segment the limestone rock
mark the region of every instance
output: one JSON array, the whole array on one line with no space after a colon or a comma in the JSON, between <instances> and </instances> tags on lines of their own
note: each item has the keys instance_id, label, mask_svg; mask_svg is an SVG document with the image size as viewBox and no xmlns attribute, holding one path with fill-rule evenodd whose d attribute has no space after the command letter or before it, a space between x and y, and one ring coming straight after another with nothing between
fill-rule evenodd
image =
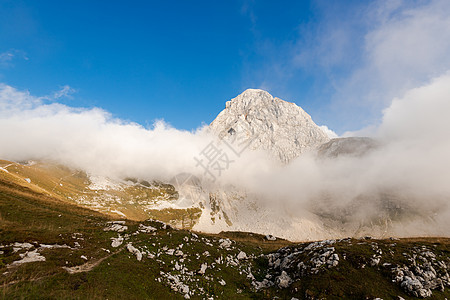
<instances>
[{"instance_id":1,"label":"limestone rock","mask_svg":"<svg viewBox=\"0 0 450 300\"><path fill-rule=\"evenodd\" d=\"M275 98L267 92L259 89L249 89L230 101L226 102L226 107L216 118L210 125L210 129L234 149L238 153L246 149L261 149L266 150L282 162L287 163L308 149L315 147L329 141L329 137L320 127L316 125L308 114L304 110L293 103L287 102L275 97Z\"/></svg>"}]
</instances>

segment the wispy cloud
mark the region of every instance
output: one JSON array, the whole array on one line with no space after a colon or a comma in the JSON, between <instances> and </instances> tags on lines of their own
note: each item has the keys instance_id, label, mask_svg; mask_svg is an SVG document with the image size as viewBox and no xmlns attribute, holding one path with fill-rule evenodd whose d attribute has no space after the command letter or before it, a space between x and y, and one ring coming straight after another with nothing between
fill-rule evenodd
<instances>
[{"instance_id":1,"label":"wispy cloud","mask_svg":"<svg viewBox=\"0 0 450 300\"><path fill-rule=\"evenodd\" d=\"M69 86L69 85L65 85L61 87L61 89L53 93L51 96L52 99L57 99L65 97L69 97L70 98L73 93L76 93L76 90Z\"/></svg>"},{"instance_id":2,"label":"wispy cloud","mask_svg":"<svg viewBox=\"0 0 450 300\"><path fill-rule=\"evenodd\" d=\"M338 106L359 106L363 117L381 117L381 110L387 106L393 97L401 97L407 90L424 84L433 78L441 75L450 70L450 17L450 2L439 0L423 2L402 2L395 6L386 5L386 2L380 2L370 7L367 13L367 18L374 24L364 36L364 45L361 62L353 69L349 76L344 77L341 81L334 97Z\"/></svg>"},{"instance_id":3,"label":"wispy cloud","mask_svg":"<svg viewBox=\"0 0 450 300\"><path fill-rule=\"evenodd\" d=\"M19 58L26 60L28 60L28 58L25 53L24 51L13 49L12 49L1 53L0 54L0 67L9 67L13 66L13 60Z\"/></svg>"},{"instance_id":4,"label":"wispy cloud","mask_svg":"<svg viewBox=\"0 0 450 300\"><path fill-rule=\"evenodd\" d=\"M20 91L11 86L7 85L3 83L0 83L0 116L6 116L8 113L17 112L28 109L32 109L38 105L42 104L42 99L38 97L32 96L29 91Z\"/></svg>"},{"instance_id":5,"label":"wispy cloud","mask_svg":"<svg viewBox=\"0 0 450 300\"><path fill-rule=\"evenodd\" d=\"M77 91L66 84L59 90L43 96L37 96L31 95L28 90L19 90L9 85L0 82L0 116L11 113L19 113L26 110L32 110L44 105L47 103L52 103L62 98L69 97Z\"/></svg>"},{"instance_id":6,"label":"wispy cloud","mask_svg":"<svg viewBox=\"0 0 450 300\"><path fill-rule=\"evenodd\" d=\"M249 66L247 78L257 81L259 86L270 86L281 96L287 95L294 99L306 97L322 103L313 116L323 122L328 119L328 126L340 132L357 129L380 122L383 109L388 106L394 97L401 97L407 90L424 84L432 78L445 73L450 67L450 2L445 0L415 1L398 1L387 1L363 2L349 6L339 2L331 4L327 1L316 1L316 18L309 23L299 24L298 33L292 40L281 43L267 40L257 46L261 60L256 64ZM305 88L303 81L308 82Z\"/></svg>"},{"instance_id":7,"label":"wispy cloud","mask_svg":"<svg viewBox=\"0 0 450 300\"><path fill-rule=\"evenodd\" d=\"M0 53L0 63L3 64L10 62L14 57L14 54L8 51L9 52Z\"/></svg>"}]
</instances>

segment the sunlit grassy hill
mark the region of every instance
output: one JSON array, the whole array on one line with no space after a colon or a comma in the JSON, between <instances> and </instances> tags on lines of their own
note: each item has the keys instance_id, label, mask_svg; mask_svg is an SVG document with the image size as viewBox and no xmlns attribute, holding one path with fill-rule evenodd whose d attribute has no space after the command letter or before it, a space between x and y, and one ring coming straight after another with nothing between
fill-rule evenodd
<instances>
[{"instance_id":1,"label":"sunlit grassy hill","mask_svg":"<svg viewBox=\"0 0 450 300\"><path fill-rule=\"evenodd\" d=\"M159 182L149 182L132 178L127 178L123 180L112 179L104 177L90 175L83 171L72 169L62 165L50 162L33 162L19 163L0 160L0 178L13 182L19 185L69 203L73 203L113 216L126 218L134 220L145 220L149 218L157 219L171 224L180 228L192 228L202 212L199 208L191 207L184 209L179 209L170 205L178 199L178 193L172 185Z\"/></svg>"}]
</instances>

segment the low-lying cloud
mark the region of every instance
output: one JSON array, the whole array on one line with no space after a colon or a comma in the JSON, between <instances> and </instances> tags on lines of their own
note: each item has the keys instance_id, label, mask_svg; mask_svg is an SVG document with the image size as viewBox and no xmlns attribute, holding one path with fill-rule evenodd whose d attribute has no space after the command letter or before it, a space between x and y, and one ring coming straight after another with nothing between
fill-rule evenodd
<instances>
[{"instance_id":1,"label":"low-lying cloud","mask_svg":"<svg viewBox=\"0 0 450 300\"><path fill-rule=\"evenodd\" d=\"M31 95L26 91L20 91L3 84L0 88L0 158L18 161L37 159L52 160L93 173L115 177L136 176L147 179L152 178L168 179L175 174L192 170L194 166L193 156L201 151L208 141L207 135L201 127L196 133L174 129L162 121L157 121L152 128L145 128L139 124L123 121L113 117L107 112L98 108L86 109L74 108L57 103L46 103L47 97L36 97Z\"/></svg>"},{"instance_id":2,"label":"low-lying cloud","mask_svg":"<svg viewBox=\"0 0 450 300\"><path fill-rule=\"evenodd\" d=\"M409 90L403 97L394 99L389 107L384 110L383 122L372 134L380 146L363 155L350 155L333 158L318 158L314 151L299 157L286 166L282 166L262 153L248 150L225 170L216 183L223 186L230 184L259 196L262 205L284 206L288 214L300 216L313 212L333 223L340 219L354 231L359 227L382 220L401 221L404 215L416 219L392 228L397 234L418 235L427 234L446 235L450 217L450 161L448 157L450 150L450 117L450 73L445 73L423 86ZM206 174L196 164L194 159L214 138L204 127L192 132L174 129L160 120L151 128L145 128L138 124L123 121L98 108L88 109L73 108L57 103L46 103L42 99L3 84L0 88L0 158L11 160L49 159L96 174L119 178L134 177L150 180L154 179L168 180L177 174L186 172L201 177Z\"/></svg>"},{"instance_id":3,"label":"low-lying cloud","mask_svg":"<svg viewBox=\"0 0 450 300\"><path fill-rule=\"evenodd\" d=\"M417 235L425 234L449 235L450 221L450 159L450 119L447 115L450 111L450 72L431 80L429 84L409 90L403 97L394 99L389 107L384 110L382 125L371 131L379 146L362 156L347 156L318 159L314 154L301 156L285 168L279 170L273 174L266 174L253 181L253 188L275 199L285 199L286 211L301 213L309 209L331 218L345 218L356 227L376 221L410 218L417 218L413 221L404 221L394 229L399 234Z\"/></svg>"},{"instance_id":4,"label":"low-lying cloud","mask_svg":"<svg viewBox=\"0 0 450 300\"><path fill-rule=\"evenodd\" d=\"M375 101L383 108L381 123L348 134L356 136L369 135L377 141L377 147L363 155L346 155L335 158L318 158L314 152L303 155L283 166L268 158L264 153L247 151L230 165L218 179L217 185L232 185L258 195L264 205L284 206L288 214L301 216L312 212L328 220L331 227L349 224L354 232L361 226L382 221L389 222L400 221L391 227L398 235L450 235L450 105L450 41L448 29L450 25L449 1L425 1L411 6L403 2L398 5L381 4L371 8L376 25L365 36L363 62L339 83L334 102L338 104L346 97L368 102ZM168 180L180 173L191 173L202 178L204 171L196 165L195 158L214 138L204 126L193 132L175 129L159 120L150 128L118 119L100 108L85 109L72 107L58 103L58 98L69 95L74 90L67 86L49 96L35 96L5 84L0 84L0 159L17 161L36 160L51 160L95 174L119 178L136 177L148 180ZM334 132L324 127L330 136ZM355 115L356 108L348 112Z\"/></svg>"}]
</instances>

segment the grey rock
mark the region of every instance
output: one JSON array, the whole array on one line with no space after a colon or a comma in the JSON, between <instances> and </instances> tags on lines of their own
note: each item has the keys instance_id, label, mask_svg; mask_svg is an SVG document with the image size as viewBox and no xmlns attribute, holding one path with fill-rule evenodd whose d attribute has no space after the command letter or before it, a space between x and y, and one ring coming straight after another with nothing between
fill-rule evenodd
<instances>
[{"instance_id":1,"label":"grey rock","mask_svg":"<svg viewBox=\"0 0 450 300\"><path fill-rule=\"evenodd\" d=\"M212 131L231 146L235 145L235 141L238 141L239 145L246 145L250 149L254 150L259 149L266 150L283 163L287 163L291 160L307 150L318 146L330 140L329 137L320 127L316 125L308 114L301 108L295 104L284 101L271 95L265 91L257 89L249 89L230 101L226 102L226 107L209 126ZM243 149L241 147L235 151L239 152Z\"/></svg>"}]
</instances>

